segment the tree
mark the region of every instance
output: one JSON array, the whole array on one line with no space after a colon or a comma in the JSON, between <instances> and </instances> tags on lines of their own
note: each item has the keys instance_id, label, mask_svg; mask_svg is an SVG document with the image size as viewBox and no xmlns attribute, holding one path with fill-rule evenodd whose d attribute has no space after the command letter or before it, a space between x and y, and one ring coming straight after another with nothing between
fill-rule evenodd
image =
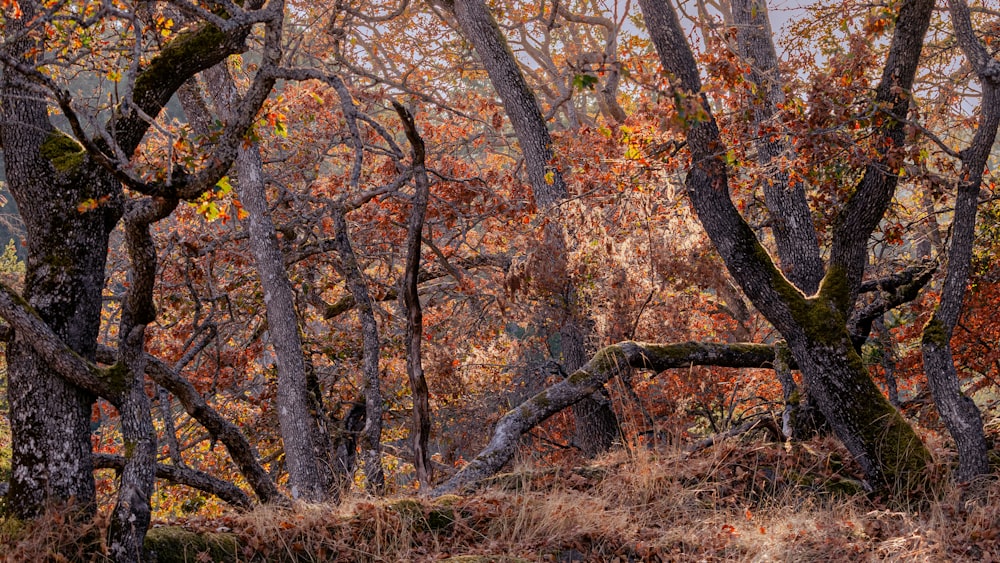
<instances>
[{"instance_id":1,"label":"tree","mask_svg":"<svg viewBox=\"0 0 1000 563\"><path fill-rule=\"evenodd\" d=\"M988 449L980 413L974 402L962 393L950 344L969 281L977 211L984 172L1000 126L1000 63L974 34L968 5L962 0L950 0L948 4L956 38L982 87L982 94L978 126L969 145L957 154L962 166L958 181L951 241L948 251L948 268L938 305L923 331L922 346L924 365L936 405L956 444L959 455L959 467L955 475L958 480L967 481L989 472Z\"/></svg>"},{"instance_id":2,"label":"tree","mask_svg":"<svg viewBox=\"0 0 1000 563\"><path fill-rule=\"evenodd\" d=\"M562 170L552 164L554 154L550 135L535 95L523 77L516 60L497 24L482 0L456 0L448 4L463 33L473 45L494 87L499 95L519 141L536 204L545 220L543 228L544 245L551 254L536 259L556 267L553 277L562 281L562 287L548 289L560 303L557 309L563 317L559 324L560 345L564 367L567 372L573 372L585 363L588 355L586 344L589 323L582 311L577 288L569 279L565 267L568 243L561 222L557 221L560 203L569 196ZM609 449L620 433L619 423L602 388L573 407L576 418L576 441L583 451L591 456Z\"/></svg>"},{"instance_id":3,"label":"tree","mask_svg":"<svg viewBox=\"0 0 1000 563\"><path fill-rule=\"evenodd\" d=\"M867 239L887 211L902 169L908 111L923 39L932 15L933 2L915 1L900 5L879 86L864 111L874 108L876 117L867 122L878 141L870 158L861 164L857 179L833 221L828 262L813 295L811 286L817 273L808 258L819 256L817 237L809 234L812 221L802 189L783 188L788 180L769 163L784 150L763 128L775 109L777 72L762 5L734 1L734 20L741 26L737 38L740 51L750 59L750 76L760 97L751 119L765 139L757 142L757 157L765 169L755 182L763 185L783 271L775 264L746 220L740 215L730 196L730 157L702 84L697 65L673 8L662 2L643 0L641 4L646 25L669 79L679 131L690 157L685 183L691 203L729 271L752 302L785 339L806 386L834 430L863 467L869 486L912 493L930 456L918 437L872 382L857 353L855 342L864 341L875 318L855 308L860 293L874 282L862 282L867 260ZM663 368L651 358L661 351L642 344L625 343L602 351L562 387L553 387L510 412L498 426L490 446L440 490L449 490L500 468L507 458L508 440L593 388L615 366ZM933 268L919 268L891 284L909 294L926 283ZM984 127L973 146L992 145L991 127ZM796 234L780 231L788 223L806 226ZM700 357L681 355L688 364L706 360ZM978 194L979 180L970 174L966 176ZM977 174L983 169L984 159L973 166ZM957 390L957 379L951 377L951 390Z\"/></svg>"},{"instance_id":4,"label":"tree","mask_svg":"<svg viewBox=\"0 0 1000 563\"><path fill-rule=\"evenodd\" d=\"M7 510L20 517L33 517L50 504L74 502L76 513L86 517L96 509L90 447L90 415L95 396L103 396L120 410L126 453L118 502L108 531L111 554L118 561L139 560L149 514L156 446L145 387L145 327L156 317L151 300L157 258L147 231L150 224L168 215L181 199L196 197L220 178L231 162L237 144L270 90L275 78L262 73L240 105L242 110L216 148L213 164L192 175L167 176L165 182L145 182L128 175L129 162L156 116L176 90L191 76L242 50L253 21L281 22L282 3L260 10L253 4L226 20L216 17L174 37L144 65L131 66L129 95L115 107L95 138L88 135L68 92L34 65L44 65L55 14L34 2L24 2L8 21L4 31L14 48L4 52L3 113L6 124L0 132L11 190L25 220L28 243L27 274L23 300L6 290L2 314L16 332L8 353L15 457ZM120 319L118 358L113 366L101 369L91 362L95 359L109 234L123 216L133 278ZM71 10L64 16L72 23L66 42L81 41L75 34L118 12L104 7L92 22ZM76 140L55 128L48 115L50 95L72 127ZM147 197L125 198L122 184ZM265 43L273 47L278 39L272 26Z\"/></svg>"}]
</instances>

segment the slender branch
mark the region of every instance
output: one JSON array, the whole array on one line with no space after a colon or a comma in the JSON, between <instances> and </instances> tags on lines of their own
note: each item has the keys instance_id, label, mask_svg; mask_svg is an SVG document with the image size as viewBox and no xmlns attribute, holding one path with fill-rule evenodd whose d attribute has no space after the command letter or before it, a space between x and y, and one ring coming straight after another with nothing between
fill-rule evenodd
<instances>
[{"instance_id":1,"label":"slender branch","mask_svg":"<svg viewBox=\"0 0 1000 563\"><path fill-rule=\"evenodd\" d=\"M217 478L204 472L188 468L162 464L156 464L155 469L155 477L177 484L188 486L216 496L234 507L244 510L249 510L255 505L246 493L230 482ZM120 473L124 468L126 461L125 457L106 454L93 454L93 469L113 469Z\"/></svg>"}]
</instances>

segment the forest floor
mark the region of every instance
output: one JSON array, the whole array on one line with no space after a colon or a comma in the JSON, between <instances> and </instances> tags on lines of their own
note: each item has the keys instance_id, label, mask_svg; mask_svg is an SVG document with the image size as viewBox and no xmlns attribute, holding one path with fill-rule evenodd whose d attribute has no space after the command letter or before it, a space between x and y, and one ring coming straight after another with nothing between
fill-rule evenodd
<instances>
[{"instance_id":1,"label":"forest floor","mask_svg":"<svg viewBox=\"0 0 1000 563\"><path fill-rule=\"evenodd\" d=\"M147 548L156 552L156 561L443 561L470 563L538 561L572 562L695 561L1000 561L1000 484L995 477L975 485L948 485L945 449L931 444L938 457L940 478L929 477L923 501L904 505L862 493L856 470L842 447L830 438L793 444L732 440L693 454L676 447L641 448L610 454L581 467L555 467L523 463L473 494L427 499L416 497L369 498L354 494L339 506L303 505L291 511L263 508L244 514L231 513L156 521L147 538ZM29 527L0 525L0 556L9 561L74 560L80 557L81 537L95 537L100 521L85 531L64 526L58 513Z\"/></svg>"}]
</instances>

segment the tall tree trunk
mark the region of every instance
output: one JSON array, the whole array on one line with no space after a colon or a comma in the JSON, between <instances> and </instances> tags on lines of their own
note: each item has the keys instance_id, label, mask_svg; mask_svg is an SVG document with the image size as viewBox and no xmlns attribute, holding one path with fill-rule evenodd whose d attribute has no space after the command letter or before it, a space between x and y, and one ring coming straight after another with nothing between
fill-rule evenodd
<instances>
[{"instance_id":1,"label":"tall tree trunk","mask_svg":"<svg viewBox=\"0 0 1000 563\"><path fill-rule=\"evenodd\" d=\"M536 204L540 212L554 220L558 215L558 204L567 198L568 191L561 171L551 163L553 158L552 141L535 94L527 83L505 38L483 0L455 0L448 4L463 33L472 44L501 100L519 141ZM576 429L574 441L588 456L607 450L620 434L619 422L603 389L600 393L574 407ZM578 305L578 290L564 271L555 275L566 287L548 289L554 293L560 293L568 297L558 296L564 326L560 326L562 362L565 372L573 372L587 360L586 335L582 328L592 326ZM559 220L545 222L543 236L547 247L557 255L550 259L565 268L568 243Z\"/></svg>"},{"instance_id":2,"label":"tall tree trunk","mask_svg":"<svg viewBox=\"0 0 1000 563\"><path fill-rule=\"evenodd\" d=\"M905 133L901 120L888 118L874 127L874 134L884 141L880 154L868 164L850 199L840 211L835 222L829 266L816 295L807 297L783 276L730 199L725 146L702 87L698 67L674 8L663 0L640 0L644 20L664 68L669 73L682 116L696 103L708 118L687 120L683 125L692 160L685 184L696 213L731 274L739 282L745 294L785 338L809 389L829 424L863 468L870 486L908 493L916 486L931 456L913 431L874 385L853 346L847 328L848 317L855 304L867 258L867 240L887 210L898 181L898 165L890 159L889 150L902 145ZM934 6L933 0L907 0L901 4L881 81L872 101L893 115L905 115L923 41Z\"/></svg>"},{"instance_id":3,"label":"tall tree trunk","mask_svg":"<svg viewBox=\"0 0 1000 563\"><path fill-rule=\"evenodd\" d=\"M312 502L327 500L331 494L339 494L339 488L334 485L333 467L330 459L332 447L320 398L310 393L305 360L294 302L294 292L288 276L267 201L262 157L257 143L238 147L234 168L236 175L235 190L248 216L247 228L249 243L264 294L265 312L268 324L268 340L274 350L278 374L278 390L277 403L280 428L293 497ZM239 95L234 81L225 66L221 64L205 72L206 83L210 86L216 111L223 120L232 120L239 104ZM211 120L199 89L192 83L181 89L180 100L199 134L208 134Z\"/></svg>"},{"instance_id":4,"label":"tall tree trunk","mask_svg":"<svg viewBox=\"0 0 1000 563\"><path fill-rule=\"evenodd\" d=\"M148 117L157 115L173 93L188 77L245 48L244 41L251 25L235 25L223 32L205 23L177 36L141 67L131 90L131 104L118 105L111 114L105 134L96 141L87 136L65 90L54 86L47 74L35 68L45 49L40 4L33 0L22 0L22 18L8 18L4 32L10 40L3 54L5 66L0 91L0 134L10 189L16 200L27 231L28 254L24 296L53 333L53 338L76 352L63 358L68 365L95 358L109 235L122 215L123 201L121 182L106 169L117 164L111 154L133 155L150 125ZM59 378L53 358L36 353L35 349L54 347L15 335L7 353L13 448L11 489L7 509L16 516L31 517L51 504L73 502L84 515L95 511L95 494L90 451L90 418L94 395ZM115 404L138 415L128 430L128 440L146 440L143 417L149 417L147 405L125 404L120 388L114 392L88 378L74 378L61 371L61 375L93 391L97 389ZM85 146L56 130L48 119L49 95L53 95ZM173 192L174 187L158 185L153 191ZM140 485L146 477L137 473L131 482ZM25 34L25 21L39 27ZM217 166L228 166L228 158L217 158ZM257 93L271 88L263 80ZM105 374L119 380L117 370ZM251 0L247 5L259 8L257 0Z\"/></svg>"},{"instance_id":5,"label":"tall tree trunk","mask_svg":"<svg viewBox=\"0 0 1000 563\"><path fill-rule=\"evenodd\" d=\"M962 304L969 278L975 235L975 224L980 190L984 171L995 141L1000 123L1000 61L993 58L973 32L968 5L962 0L948 0L951 17L958 41L982 84L981 112L978 127L969 147L960 153L962 163L952 225L952 236L948 254L947 273L937 309L923 331L922 350L925 370L936 406L956 445L959 456L959 467L955 474L956 480L967 481L989 472L988 450L981 415L973 400L962 393L951 349L950 341L961 312Z\"/></svg>"},{"instance_id":6,"label":"tall tree trunk","mask_svg":"<svg viewBox=\"0 0 1000 563\"><path fill-rule=\"evenodd\" d=\"M170 214L177 205L177 200L146 198L129 202L125 220L125 239L130 265L130 282L124 302L119 325L119 363L122 381L111 383L125 386L118 403L124 448L124 466L121 472L117 502L112 512L108 533L108 544L111 557L117 563L142 561L142 544L151 519L150 499L153 491L157 450L156 434L152 421L150 400L145 391L145 377L147 358L144 350L146 325L154 321L156 316L153 300L157 261L156 249L149 231L149 226Z\"/></svg>"},{"instance_id":7,"label":"tall tree trunk","mask_svg":"<svg viewBox=\"0 0 1000 563\"><path fill-rule=\"evenodd\" d=\"M118 186L106 172L95 170L79 145L53 128L49 120L47 103L29 80L10 68L4 70L0 91L0 139L3 145L7 183L19 207L27 235L27 261L23 296L62 340L84 358L93 359L99 327L108 236L122 212ZM12 438L12 474L6 510L20 518L33 517L51 503L70 503L85 516L96 509L91 460L90 425L94 396L59 377L22 336L15 335L7 350L9 403ZM6 46L8 52L28 62L42 54L45 46L25 34ZM5 34L16 37L39 10L35 1L20 2L24 14L21 20L7 17ZM104 197L108 203L83 214L76 208L84 199Z\"/></svg>"},{"instance_id":8,"label":"tall tree trunk","mask_svg":"<svg viewBox=\"0 0 1000 563\"><path fill-rule=\"evenodd\" d=\"M421 344L423 336L422 311L419 299L418 284L421 256L421 245L423 225L428 203L430 184L426 169L424 143L417 130L412 116L401 104L393 103L399 115L412 148L412 157L416 189L408 225L407 254L402 285L403 300L407 311L406 340L407 356L407 371L411 388L413 404L412 410L413 424L411 436L416 474L422 491L431 485L433 473L428 446L431 424L428 388L422 367L421 354Z\"/></svg>"},{"instance_id":9,"label":"tall tree trunk","mask_svg":"<svg viewBox=\"0 0 1000 563\"><path fill-rule=\"evenodd\" d=\"M573 442L588 458L609 450L621 435L621 430L606 389L602 386L594 393L573 404L572 408L575 422ZM577 325L580 321L576 315L569 315L563 321L560 329L562 356L562 364L566 373L574 373L588 361L583 330Z\"/></svg>"},{"instance_id":10,"label":"tall tree trunk","mask_svg":"<svg viewBox=\"0 0 1000 563\"><path fill-rule=\"evenodd\" d=\"M750 66L749 78L758 96L751 105L751 120L757 159L770 181L762 183L781 269L792 283L808 295L817 290L824 271L817 236L805 192L804 181L791 185L781 157L791 158L793 152L777 121L779 104L784 103L783 82L773 41L773 35L765 0L731 0L732 14L737 31L737 43L741 56Z\"/></svg>"},{"instance_id":11,"label":"tall tree trunk","mask_svg":"<svg viewBox=\"0 0 1000 563\"><path fill-rule=\"evenodd\" d=\"M374 313L374 307L362 272L350 241L348 227L343 209L335 206L331 211L335 233L335 244L341 259L343 272L348 287L354 298L362 326L363 348L362 368L366 418L360 438L361 455L368 488L375 494L380 494L384 491L385 483L381 457L382 403L379 368L380 354L379 336Z\"/></svg>"}]
</instances>

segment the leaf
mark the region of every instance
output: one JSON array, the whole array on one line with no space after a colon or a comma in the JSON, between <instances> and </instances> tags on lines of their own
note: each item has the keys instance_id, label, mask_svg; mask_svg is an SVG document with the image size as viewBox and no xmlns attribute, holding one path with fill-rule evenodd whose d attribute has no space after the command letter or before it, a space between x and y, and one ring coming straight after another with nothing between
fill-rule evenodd
<instances>
[{"instance_id":1,"label":"leaf","mask_svg":"<svg viewBox=\"0 0 1000 563\"><path fill-rule=\"evenodd\" d=\"M554 184L555 179L554 176L554 171L550 170L546 172L545 176L545 180L546 184L550 185Z\"/></svg>"},{"instance_id":2,"label":"leaf","mask_svg":"<svg viewBox=\"0 0 1000 563\"><path fill-rule=\"evenodd\" d=\"M224 176L216 183L216 187L219 191L219 195L224 195L229 193L232 189L232 187L228 176Z\"/></svg>"},{"instance_id":3,"label":"leaf","mask_svg":"<svg viewBox=\"0 0 1000 563\"><path fill-rule=\"evenodd\" d=\"M594 90L595 86L598 81L597 77L585 74L578 74L574 76L572 84L573 84L574 88L581 90L587 89Z\"/></svg>"}]
</instances>

